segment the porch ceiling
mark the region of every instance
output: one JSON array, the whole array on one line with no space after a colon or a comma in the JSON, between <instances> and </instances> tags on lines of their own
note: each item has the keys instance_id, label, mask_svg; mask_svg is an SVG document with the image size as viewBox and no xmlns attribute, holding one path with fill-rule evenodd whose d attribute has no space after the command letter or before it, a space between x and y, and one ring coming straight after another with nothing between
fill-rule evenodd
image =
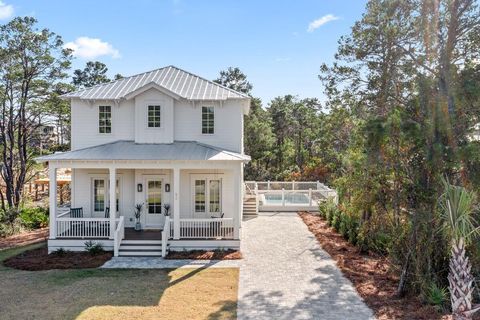
<instances>
[{"instance_id":1,"label":"porch ceiling","mask_svg":"<svg viewBox=\"0 0 480 320\"><path fill-rule=\"evenodd\" d=\"M196 142L186 141L178 141L168 144L140 144L133 141L118 141L110 143L72 151L39 157L36 160L40 162L44 162L52 160L150 160L169 160L206 161L249 161L250 157L246 155L226 150L216 147Z\"/></svg>"}]
</instances>

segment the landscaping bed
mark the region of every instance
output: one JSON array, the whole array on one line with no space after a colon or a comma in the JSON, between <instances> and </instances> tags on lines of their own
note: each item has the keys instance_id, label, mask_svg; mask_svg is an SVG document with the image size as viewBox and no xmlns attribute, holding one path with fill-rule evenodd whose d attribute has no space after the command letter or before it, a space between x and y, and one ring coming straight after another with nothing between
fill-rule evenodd
<instances>
[{"instance_id":1,"label":"landscaping bed","mask_svg":"<svg viewBox=\"0 0 480 320\"><path fill-rule=\"evenodd\" d=\"M32 231L30 231L18 234L8 237L4 238L0 238L0 250L21 246L27 245L44 241L48 238L49 232L49 228L42 228Z\"/></svg>"},{"instance_id":2,"label":"landscaping bed","mask_svg":"<svg viewBox=\"0 0 480 320\"><path fill-rule=\"evenodd\" d=\"M300 211L299 215L307 226L310 231L314 234L324 250L330 254L344 274L353 284L360 295L368 306L372 309L379 320L388 319L449 319L449 316L440 314L433 306L425 305L418 297L410 296L400 298L396 296L396 291L398 283L398 278L391 270L390 265L386 257L373 254L364 254L360 253L359 249L351 244L331 228L327 224L321 217L315 214Z\"/></svg>"},{"instance_id":3,"label":"landscaping bed","mask_svg":"<svg viewBox=\"0 0 480 320\"><path fill-rule=\"evenodd\" d=\"M17 255L4 260L3 264L8 267L23 270L36 271L40 270L63 269L98 268L107 261L110 260L112 256L112 252L104 252L93 255L88 252L73 252L67 251L60 253L56 253L48 254L48 249L45 247L41 247L23 252Z\"/></svg>"},{"instance_id":4,"label":"landscaping bed","mask_svg":"<svg viewBox=\"0 0 480 320\"><path fill-rule=\"evenodd\" d=\"M200 250L193 250L191 251L170 251L166 257L166 259L182 259L205 260L235 260L242 259L241 251L235 250L212 250L208 251Z\"/></svg>"}]
</instances>

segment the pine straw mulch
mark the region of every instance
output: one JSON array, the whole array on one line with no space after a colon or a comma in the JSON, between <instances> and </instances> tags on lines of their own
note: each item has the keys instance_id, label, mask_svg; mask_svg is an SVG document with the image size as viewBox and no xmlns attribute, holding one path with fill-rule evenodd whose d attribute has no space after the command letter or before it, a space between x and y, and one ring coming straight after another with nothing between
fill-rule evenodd
<instances>
[{"instance_id":1,"label":"pine straw mulch","mask_svg":"<svg viewBox=\"0 0 480 320\"><path fill-rule=\"evenodd\" d=\"M324 250L328 252L336 262L338 266L346 277L351 281L360 295L368 306L374 311L378 320L395 319L423 319L427 320L440 319L450 319L450 317L439 313L431 306L424 305L418 297L411 296L400 298L396 296L396 291L399 277L392 272L388 260L384 257L372 254L361 254L358 249L347 241L339 234L327 225L325 221L317 215L306 212L300 212L299 215L307 226L310 231L314 234Z\"/></svg>"},{"instance_id":2,"label":"pine straw mulch","mask_svg":"<svg viewBox=\"0 0 480 320\"><path fill-rule=\"evenodd\" d=\"M25 232L8 237L4 238L0 238L0 250L21 246L37 243L44 241L48 238L49 234L49 228L42 228L36 230Z\"/></svg>"},{"instance_id":3,"label":"pine straw mulch","mask_svg":"<svg viewBox=\"0 0 480 320\"><path fill-rule=\"evenodd\" d=\"M74 252L68 251L62 254L56 253L48 254L48 249L45 247L35 249L26 251L10 258L6 259L3 264L8 267L23 270L34 271L56 269L69 269L92 268L98 268L113 257L111 252L105 252L94 255L87 252Z\"/></svg>"},{"instance_id":4,"label":"pine straw mulch","mask_svg":"<svg viewBox=\"0 0 480 320\"><path fill-rule=\"evenodd\" d=\"M235 260L242 259L242 255L240 251L236 250L230 250L216 250L206 251L202 250L182 251L170 251L164 259L183 259L204 260Z\"/></svg>"}]
</instances>

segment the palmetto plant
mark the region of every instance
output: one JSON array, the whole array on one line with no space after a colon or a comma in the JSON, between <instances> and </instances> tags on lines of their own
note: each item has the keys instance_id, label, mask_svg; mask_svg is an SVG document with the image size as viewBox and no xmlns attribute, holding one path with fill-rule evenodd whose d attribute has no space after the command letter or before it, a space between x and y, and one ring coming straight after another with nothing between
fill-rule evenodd
<instances>
[{"instance_id":1,"label":"palmetto plant","mask_svg":"<svg viewBox=\"0 0 480 320\"><path fill-rule=\"evenodd\" d=\"M442 228L451 240L451 254L449 266L450 270L448 277L453 319L457 320L472 319L473 314L480 309L480 306L472 306L472 298L474 287L474 279L471 273L471 264L465 250L466 243L470 242L479 232L476 222L473 216L473 208L475 201L475 193L467 191L464 187L451 185L448 181L444 180L445 190L439 200L441 211L441 217L443 221Z\"/></svg>"}]
</instances>

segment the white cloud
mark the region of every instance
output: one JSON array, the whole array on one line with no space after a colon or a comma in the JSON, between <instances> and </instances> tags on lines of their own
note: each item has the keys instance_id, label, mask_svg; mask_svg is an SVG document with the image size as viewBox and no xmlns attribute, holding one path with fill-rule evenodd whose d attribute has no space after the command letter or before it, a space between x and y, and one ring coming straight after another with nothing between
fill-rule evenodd
<instances>
[{"instance_id":1,"label":"white cloud","mask_svg":"<svg viewBox=\"0 0 480 320\"><path fill-rule=\"evenodd\" d=\"M96 58L100 56L110 56L113 58L119 58L120 54L118 50L113 47L112 45L97 38L83 37L78 37L75 41L66 43L64 46L66 48L72 49L74 56L86 59L92 59Z\"/></svg>"},{"instance_id":2,"label":"white cloud","mask_svg":"<svg viewBox=\"0 0 480 320\"><path fill-rule=\"evenodd\" d=\"M323 25L329 22L340 19L338 18L340 17L335 16L332 14L328 14L326 15L321 17L315 20L310 23L307 30L308 32L312 32Z\"/></svg>"},{"instance_id":3,"label":"white cloud","mask_svg":"<svg viewBox=\"0 0 480 320\"><path fill-rule=\"evenodd\" d=\"M12 5L8 5L6 4L2 1L0 1L0 20L3 20L11 18L14 14L14 9Z\"/></svg>"},{"instance_id":4,"label":"white cloud","mask_svg":"<svg viewBox=\"0 0 480 320\"><path fill-rule=\"evenodd\" d=\"M275 62L287 62L291 60L291 58L289 57L277 57L275 60Z\"/></svg>"}]
</instances>

